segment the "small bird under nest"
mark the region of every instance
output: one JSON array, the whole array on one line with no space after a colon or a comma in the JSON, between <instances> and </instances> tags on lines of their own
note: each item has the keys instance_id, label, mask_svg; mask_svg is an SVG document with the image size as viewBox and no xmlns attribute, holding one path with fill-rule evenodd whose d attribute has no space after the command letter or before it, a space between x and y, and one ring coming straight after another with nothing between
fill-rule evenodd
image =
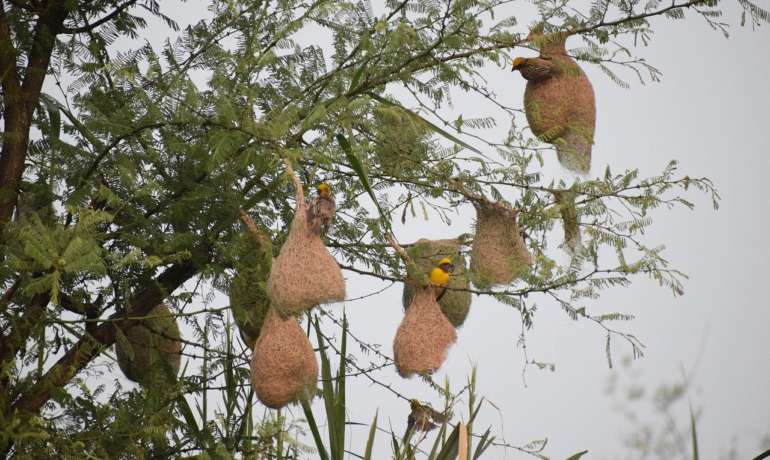
<instances>
[{"instance_id":1,"label":"small bird under nest","mask_svg":"<svg viewBox=\"0 0 770 460\"><path fill-rule=\"evenodd\" d=\"M429 405L420 403L417 399L410 399L410 405L411 411L408 417L407 424L407 429L404 436L405 439L414 431L427 432L435 428L440 424L447 422L450 418L450 414L438 412Z\"/></svg>"},{"instance_id":2,"label":"small bird under nest","mask_svg":"<svg viewBox=\"0 0 770 460\"><path fill-rule=\"evenodd\" d=\"M439 261L436 267L433 268L430 273L430 279L431 285L441 289L441 292L436 296L436 301L440 301L446 292L450 277L450 275L454 269L454 265L449 257L445 257Z\"/></svg>"},{"instance_id":3,"label":"small bird under nest","mask_svg":"<svg viewBox=\"0 0 770 460\"><path fill-rule=\"evenodd\" d=\"M308 208L308 222L310 230L317 235L325 234L335 214L336 208L335 203L329 185L325 183L320 183L317 187L317 194Z\"/></svg>"}]
</instances>

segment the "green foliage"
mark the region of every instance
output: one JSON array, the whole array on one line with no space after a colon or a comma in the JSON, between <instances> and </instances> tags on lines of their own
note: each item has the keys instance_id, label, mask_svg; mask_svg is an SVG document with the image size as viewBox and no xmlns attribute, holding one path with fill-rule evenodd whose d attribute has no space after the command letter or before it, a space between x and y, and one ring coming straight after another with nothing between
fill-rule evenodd
<instances>
[{"instance_id":1,"label":"green foliage","mask_svg":"<svg viewBox=\"0 0 770 460\"><path fill-rule=\"evenodd\" d=\"M573 320L588 321L639 356L644 345L631 334L609 328L607 322L632 319L613 312L587 312L582 302L643 275L680 296L685 275L668 264L662 246L645 236L657 213L676 206L691 208L690 191L708 194L716 208L719 198L710 180L681 175L672 161L659 175L641 179L636 169L572 183L544 181L538 168L545 148L521 124L521 112L487 88L484 72L509 61L509 50L524 43L526 18L511 17L506 1L385 1L375 16L368 2L211 1L207 18L181 29L157 1L4 2L0 22L0 68L4 85L0 100L4 112L32 116L23 132L2 132L4 145L31 133L18 186L0 191L18 202L12 217L0 221L0 458L167 458L171 456L293 458L317 455L303 440L309 425L320 453L319 434L306 407L307 425L273 412L258 413L249 387L248 352L225 319L228 308L246 336L258 334L262 301L264 275L286 236L295 198L280 163L288 158L307 185L323 180L336 191L337 217L325 239L344 268L390 280L403 278L402 262L390 252L387 237L394 214L407 224L419 216L449 223L468 192L507 199L521 212L519 223L534 258L532 270L521 282L496 291L476 291L519 311L527 328L538 324L531 298L557 303ZM573 53L587 65L597 65L619 84L629 75L656 80L661 73L621 44L623 36L645 44L654 38L648 18L659 15L678 20L688 5L718 30L716 2L708 0L668 5L595 1L589 7L539 0L534 4L550 29L571 31L585 43ZM128 310L142 316L163 300L176 306L189 362L177 384L162 396L120 386L109 349L127 338L115 326ZM345 351L334 378L322 347L323 397L327 415L329 458L341 458L345 443ZM560 218L553 190L571 191L584 240L567 265L558 263L552 229ZM469 92L490 110L487 116L472 119L452 105L452 95ZM237 223L240 209L252 216L270 244L256 248ZM27 87L43 74L63 91L42 93L42 85L21 97L12 91L14 76ZM169 39L156 48L143 38L147 26L166 25ZM753 23L767 22L768 13L748 0L739 0ZM210 304L210 287L243 298L224 306ZM415 456L413 447L391 435L396 458ZM474 459L484 451L492 437L488 431L475 441ZM34 53L46 53L35 37L51 38L51 60ZM503 139L490 139L489 128L511 126ZM112 384L89 392L94 377ZM454 448L440 443L435 458ZM452 440L458 426L440 429ZM539 455L544 443L522 451ZM208 404L216 394L222 404Z\"/></svg>"}]
</instances>

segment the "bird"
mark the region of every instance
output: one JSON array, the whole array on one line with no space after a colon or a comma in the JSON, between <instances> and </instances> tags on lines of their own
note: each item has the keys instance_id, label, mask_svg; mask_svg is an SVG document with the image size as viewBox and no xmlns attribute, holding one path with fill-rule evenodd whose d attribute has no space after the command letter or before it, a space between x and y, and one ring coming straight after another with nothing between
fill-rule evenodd
<instances>
[{"instance_id":1,"label":"bird","mask_svg":"<svg viewBox=\"0 0 770 460\"><path fill-rule=\"evenodd\" d=\"M328 184L322 182L317 186L316 195L308 208L308 217L309 227L312 232L317 235L325 234L334 216L336 209L334 198L331 193L331 189Z\"/></svg>"},{"instance_id":2,"label":"bird","mask_svg":"<svg viewBox=\"0 0 770 460\"><path fill-rule=\"evenodd\" d=\"M512 71L519 71L527 82L524 97L525 113L532 132L541 140L554 145L560 163L569 170L584 174L589 172L596 120L594 91L590 82L585 74L575 61L567 54L565 45L569 34L557 33L543 35L542 27L533 29L527 40L536 44L540 49L540 56L533 58L516 57L512 62Z\"/></svg>"},{"instance_id":3,"label":"bird","mask_svg":"<svg viewBox=\"0 0 770 460\"><path fill-rule=\"evenodd\" d=\"M410 399L409 401L411 410L407 422L407 429L404 436L405 439L413 430L418 431L427 432L436 428L439 424L447 422L450 417L448 414L439 412L435 410L428 404L422 404L418 399Z\"/></svg>"},{"instance_id":4,"label":"bird","mask_svg":"<svg viewBox=\"0 0 770 460\"><path fill-rule=\"evenodd\" d=\"M436 301L439 302L446 292L450 276L454 269L454 265L449 257L444 257L439 262L436 267L433 268L430 273L430 282L432 286L442 288L440 293L437 296Z\"/></svg>"}]
</instances>

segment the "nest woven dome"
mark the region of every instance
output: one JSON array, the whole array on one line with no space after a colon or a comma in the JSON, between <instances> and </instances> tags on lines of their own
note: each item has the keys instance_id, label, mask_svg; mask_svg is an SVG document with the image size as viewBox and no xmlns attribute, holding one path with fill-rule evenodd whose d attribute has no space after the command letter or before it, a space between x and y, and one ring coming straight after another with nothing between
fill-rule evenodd
<instances>
[{"instance_id":1,"label":"nest woven dome","mask_svg":"<svg viewBox=\"0 0 770 460\"><path fill-rule=\"evenodd\" d=\"M121 370L127 378L138 383L147 384L158 379L163 380L173 380L178 373L181 361L181 350L180 333L176 320L172 315L167 305L159 304L146 316L158 316L154 318L149 318L138 321L127 327L118 324L131 349L123 344L120 338L116 341L115 348L118 363Z\"/></svg>"},{"instance_id":2,"label":"nest woven dome","mask_svg":"<svg viewBox=\"0 0 770 460\"><path fill-rule=\"evenodd\" d=\"M255 345L251 362L251 384L259 400L268 407L278 409L302 397L312 398L315 389L318 372L317 361L311 344L295 318L283 319L272 307L268 312L260 335Z\"/></svg>"},{"instance_id":3,"label":"nest woven dome","mask_svg":"<svg viewBox=\"0 0 770 460\"><path fill-rule=\"evenodd\" d=\"M524 96L524 105L526 117L532 132L543 141L553 144L556 149L559 161L565 168L581 173L589 173L596 120L596 111L594 91L590 82L581 68L567 53L565 47L566 36L561 33L542 38L546 41L540 43L540 59L527 59L532 64L528 67L541 67L548 68L550 77L531 79L526 70L522 69L522 75L528 79Z\"/></svg>"},{"instance_id":4,"label":"nest woven dome","mask_svg":"<svg viewBox=\"0 0 770 460\"><path fill-rule=\"evenodd\" d=\"M433 373L442 365L446 357L448 350L456 340L456 330L441 311L436 300L436 292L433 287L424 287L416 290L411 303L397 331L394 341L394 358L397 370L401 376L408 377L417 374Z\"/></svg>"},{"instance_id":5,"label":"nest woven dome","mask_svg":"<svg viewBox=\"0 0 770 460\"><path fill-rule=\"evenodd\" d=\"M326 247L320 237L310 230L307 219L307 208L300 185L297 200L297 207L288 236L280 251L279 255L273 262L267 284L267 291L270 303L283 317L298 314L316 305L341 301L345 299L345 283L339 266Z\"/></svg>"},{"instance_id":6,"label":"nest woven dome","mask_svg":"<svg viewBox=\"0 0 770 460\"><path fill-rule=\"evenodd\" d=\"M519 232L517 221L517 212L504 203L479 202L474 204L477 212L474 241L472 245L470 266L474 285L482 289L495 285L507 285L525 273L532 262L532 258Z\"/></svg>"}]
</instances>

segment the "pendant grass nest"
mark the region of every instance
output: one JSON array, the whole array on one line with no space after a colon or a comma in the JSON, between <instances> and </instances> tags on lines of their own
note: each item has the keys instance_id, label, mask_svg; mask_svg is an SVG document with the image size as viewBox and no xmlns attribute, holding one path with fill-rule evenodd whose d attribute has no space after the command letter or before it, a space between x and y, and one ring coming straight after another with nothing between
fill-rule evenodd
<instances>
[{"instance_id":1,"label":"pendant grass nest","mask_svg":"<svg viewBox=\"0 0 770 460\"><path fill-rule=\"evenodd\" d=\"M237 272L232 281L228 292L232 314L244 342L252 349L259 335L266 316L269 304L264 287L266 279L266 273L251 269L244 269Z\"/></svg>"},{"instance_id":2,"label":"pendant grass nest","mask_svg":"<svg viewBox=\"0 0 770 460\"><path fill-rule=\"evenodd\" d=\"M541 51L538 58L515 58L512 70L518 70L527 81L524 97L524 107L527 120L533 133L543 141L554 145L560 163L567 169L584 174L589 173L596 120L596 111L594 91L590 82L580 66L567 54L566 47L567 34L558 32L546 34L542 25L533 29L526 39Z\"/></svg>"},{"instance_id":3,"label":"pendant grass nest","mask_svg":"<svg viewBox=\"0 0 770 460\"><path fill-rule=\"evenodd\" d=\"M160 304L146 315L153 318L142 319L126 327L118 324L120 331L117 336L115 347L119 367L128 379L141 384L149 384L156 381L173 381L178 373L181 361L181 345L179 328L167 305Z\"/></svg>"},{"instance_id":4,"label":"pendant grass nest","mask_svg":"<svg viewBox=\"0 0 770 460\"><path fill-rule=\"evenodd\" d=\"M308 218L307 206L300 182L289 166L288 169L295 187L297 206L287 239L283 245L278 256L273 262L267 284L267 292L271 305L284 317L298 314L316 305L341 301L345 299L345 285L339 265L329 252L318 234L312 231Z\"/></svg>"},{"instance_id":5,"label":"pendant grass nest","mask_svg":"<svg viewBox=\"0 0 770 460\"><path fill-rule=\"evenodd\" d=\"M417 289L396 334L394 341L394 359L398 373L403 377L409 377L415 374L429 374L434 372L444 363L448 350L456 340L457 335L454 327L442 312L436 300L436 291L433 286L428 286Z\"/></svg>"},{"instance_id":6,"label":"pendant grass nest","mask_svg":"<svg viewBox=\"0 0 770 460\"><path fill-rule=\"evenodd\" d=\"M255 345L250 365L251 371L251 384L259 400L268 407L277 409L301 398L311 399L315 390L318 373L318 366L312 346L295 317L284 319L271 307L268 312L260 335Z\"/></svg>"},{"instance_id":7,"label":"pendant grass nest","mask_svg":"<svg viewBox=\"0 0 770 460\"><path fill-rule=\"evenodd\" d=\"M492 202L485 200L473 200L477 215L474 240L472 245L470 266L471 272L471 279L476 287L483 289L496 285L506 285L526 273L532 262L532 258L520 233L517 223L517 211L513 209L505 202Z\"/></svg>"},{"instance_id":8,"label":"pendant grass nest","mask_svg":"<svg viewBox=\"0 0 770 460\"><path fill-rule=\"evenodd\" d=\"M581 233L579 225L579 219L575 202L577 194L571 190L554 190L553 194L558 205L563 227L564 235L564 245L569 253L573 255L576 253L581 245Z\"/></svg>"},{"instance_id":9,"label":"pendant grass nest","mask_svg":"<svg viewBox=\"0 0 770 460\"><path fill-rule=\"evenodd\" d=\"M419 269L427 275L433 268L437 266L440 260L446 257L450 258L454 266L446 291L438 302L442 312L454 327L458 327L462 325L467 317L472 302L469 279L465 258L460 249L460 242L456 239L433 240L420 239L406 251ZM403 308L407 309L411 303L415 290L420 289L419 281L408 275L404 285L402 297Z\"/></svg>"},{"instance_id":10,"label":"pendant grass nest","mask_svg":"<svg viewBox=\"0 0 770 460\"><path fill-rule=\"evenodd\" d=\"M232 314L244 342L252 350L258 337L269 306L269 302L266 290L266 284L272 261L272 246L268 237L257 229L254 221L247 217L249 224L254 228L243 232L234 240L235 250L238 254L235 264L235 274L229 286L228 293Z\"/></svg>"}]
</instances>

